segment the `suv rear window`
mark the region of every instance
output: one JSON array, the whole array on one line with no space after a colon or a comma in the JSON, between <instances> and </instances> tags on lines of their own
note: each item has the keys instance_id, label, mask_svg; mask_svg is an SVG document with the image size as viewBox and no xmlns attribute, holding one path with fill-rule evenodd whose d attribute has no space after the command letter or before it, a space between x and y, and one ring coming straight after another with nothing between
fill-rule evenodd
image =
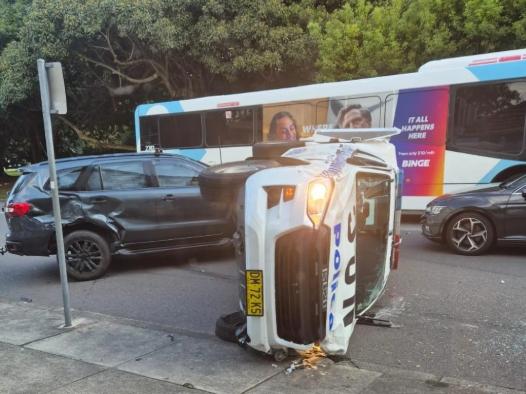
<instances>
[{"instance_id":1,"label":"suv rear window","mask_svg":"<svg viewBox=\"0 0 526 394\"><path fill-rule=\"evenodd\" d=\"M19 192L28 185L29 182L34 178L36 174L35 172L30 172L32 173L25 173L18 178L13 187L11 191L11 194L15 194Z\"/></svg>"}]
</instances>

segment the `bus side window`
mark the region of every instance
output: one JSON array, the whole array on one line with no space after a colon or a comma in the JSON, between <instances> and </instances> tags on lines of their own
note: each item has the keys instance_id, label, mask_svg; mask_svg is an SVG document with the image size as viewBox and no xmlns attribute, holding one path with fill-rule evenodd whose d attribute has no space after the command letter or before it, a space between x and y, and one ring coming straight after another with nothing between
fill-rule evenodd
<instances>
[{"instance_id":1,"label":"bus side window","mask_svg":"<svg viewBox=\"0 0 526 394\"><path fill-rule=\"evenodd\" d=\"M259 110L256 108L239 108L237 109L231 109L216 111L210 111L205 113L206 135L206 143L207 147L226 146L253 145L254 141L254 133L256 124L255 119L255 113Z\"/></svg>"},{"instance_id":2,"label":"bus side window","mask_svg":"<svg viewBox=\"0 0 526 394\"><path fill-rule=\"evenodd\" d=\"M164 115L159 116L159 123L160 147L165 149L174 148L197 148L202 146L203 142L201 120L201 113L188 113L186 114Z\"/></svg>"},{"instance_id":3,"label":"bus side window","mask_svg":"<svg viewBox=\"0 0 526 394\"><path fill-rule=\"evenodd\" d=\"M524 152L526 103L526 81L458 86L454 91L454 101L453 118L450 137L448 141L454 150L464 152L489 153L493 156L514 157Z\"/></svg>"},{"instance_id":4,"label":"bus side window","mask_svg":"<svg viewBox=\"0 0 526 394\"><path fill-rule=\"evenodd\" d=\"M158 122L159 116L153 115L149 116L140 117L140 136L141 150L146 150L147 146L160 146L160 138L159 133Z\"/></svg>"}]
</instances>

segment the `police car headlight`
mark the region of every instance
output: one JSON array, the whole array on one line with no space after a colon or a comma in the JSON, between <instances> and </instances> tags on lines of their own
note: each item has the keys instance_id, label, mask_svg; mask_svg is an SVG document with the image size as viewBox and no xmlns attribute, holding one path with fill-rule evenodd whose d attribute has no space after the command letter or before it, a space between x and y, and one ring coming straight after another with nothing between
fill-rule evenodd
<instances>
[{"instance_id":1,"label":"police car headlight","mask_svg":"<svg viewBox=\"0 0 526 394\"><path fill-rule=\"evenodd\" d=\"M310 182L308 186L307 199L307 214L316 229L320 225L323 220L331 195L333 187L332 180L327 178L319 178Z\"/></svg>"}]
</instances>

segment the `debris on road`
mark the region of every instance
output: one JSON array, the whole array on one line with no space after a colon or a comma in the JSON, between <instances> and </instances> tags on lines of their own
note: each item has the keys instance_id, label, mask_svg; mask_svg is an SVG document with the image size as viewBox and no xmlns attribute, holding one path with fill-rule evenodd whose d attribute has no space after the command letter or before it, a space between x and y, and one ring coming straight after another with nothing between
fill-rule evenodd
<instances>
[{"instance_id":1,"label":"debris on road","mask_svg":"<svg viewBox=\"0 0 526 394\"><path fill-rule=\"evenodd\" d=\"M294 370L299 369L317 369L317 364L322 360L327 358L326 354L319 346L315 346L310 349L306 351L297 351L301 358L293 361L290 365L285 371L285 375L290 375Z\"/></svg>"}]
</instances>

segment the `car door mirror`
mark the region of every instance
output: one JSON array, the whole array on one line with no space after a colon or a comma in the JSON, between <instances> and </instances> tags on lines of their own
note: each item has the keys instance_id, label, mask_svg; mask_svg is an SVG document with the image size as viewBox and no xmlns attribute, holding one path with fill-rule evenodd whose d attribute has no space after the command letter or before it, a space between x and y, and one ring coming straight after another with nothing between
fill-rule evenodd
<instances>
[{"instance_id":1,"label":"car door mirror","mask_svg":"<svg viewBox=\"0 0 526 394\"><path fill-rule=\"evenodd\" d=\"M526 198L526 188L523 188L521 192L522 195L525 200Z\"/></svg>"}]
</instances>

